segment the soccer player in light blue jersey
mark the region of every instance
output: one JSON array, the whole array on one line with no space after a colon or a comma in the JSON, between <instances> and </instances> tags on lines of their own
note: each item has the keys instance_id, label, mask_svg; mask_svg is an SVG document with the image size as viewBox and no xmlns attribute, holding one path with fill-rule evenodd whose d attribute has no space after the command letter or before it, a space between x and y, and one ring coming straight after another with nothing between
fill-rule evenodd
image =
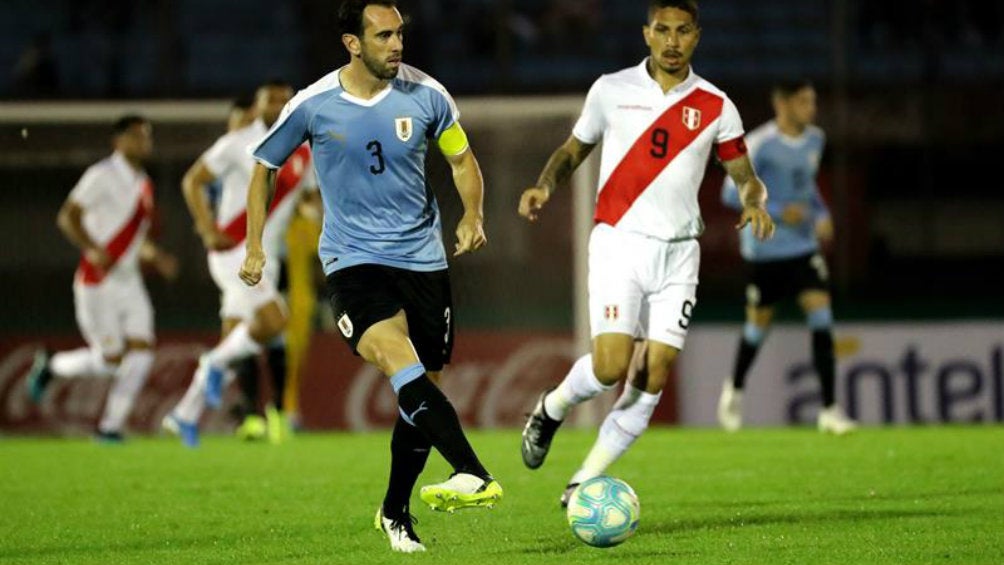
<instances>
[{"instance_id":1,"label":"soccer player in light blue jersey","mask_svg":"<svg viewBox=\"0 0 1004 565\"><path fill-rule=\"evenodd\" d=\"M459 122L458 108L443 86L421 71L402 63L404 22L393 1L346 0L339 9L339 22L350 62L298 93L263 139L253 148L256 164L248 194L247 254L240 276L251 286L260 280L265 261L261 240L266 205L271 189L270 175L303 141L310 142L322 196L324 215L319 251L338 328L354 352L387 374L398 397L400 413L391 441L391 473L386 496L374 524L386 534L394 551L412 552L426 549L413 530L409 507L410 494L433 445L456 470L446 482L421 488L421 499L437 510L493 505L502 498L502 489L484 468L466 438L454 408L435 384L451 353L453 341L452 301L438 205L424 178L424 160L429 145L433 143L449 162L465 212L457 227L454 257L477 250L487 243L483 228L483 182L479 167Z\"/></svg>"},{"instance_id":2,"label":"soccer player in light blue jersey","mask_svg":"<svg viewBox=\"0 0 1004 565\"><path fill-rule=\"evenodd\" d=\"M772 321L775 304L782 299L795 298L803 311L812 334L811 345L813 363L820 380L823 407L817 418L818 430L839 435L853 430L856 424L844 414L835 400L835 364L832 331L833 320L826 262L820 250L820 241L827 242L833 238L832 220L815 181L825 141L824 131L813 125L816 112L816 92L809 81L795 81L776 85L772 97L776 118L753 131L746 139L755 170L770 189L771 197L767 210L778 224L775 234L771 240L758 240L747 228L741 232L741 255L750 266L751 280L747 288L746 317L732 376L725 380L717 411L719 422L728 431L737 431L742 425L741 405L745 379ZM734 184L727 179L721 192L724 204L736 209L740 208L739 195Z\"/></svg>"}]
</instances>

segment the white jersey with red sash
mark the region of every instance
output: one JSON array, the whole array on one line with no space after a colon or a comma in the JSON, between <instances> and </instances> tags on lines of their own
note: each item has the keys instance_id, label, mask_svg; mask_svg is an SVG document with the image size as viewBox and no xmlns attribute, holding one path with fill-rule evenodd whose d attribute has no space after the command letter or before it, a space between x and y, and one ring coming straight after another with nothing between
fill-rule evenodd
<instances>
[{"instance_id":1,"label":"white jersey with red sash","mask_svg":"<svg viewBox=\"0 0 1004 565\"><path fill-rule=\"evenodd\" d=\"M259 307L279 297L276 289L285 233L303 189L317 189L309 145L301 145L276 173L276 186L267 214L262 241L267 260L262 282L254 287L247 287L239 278L238 273L244 258L247 218L246 203L248 190L255 161L247 149L267 134L267 129L260 119L250 125L222 136L203 156L203 162L214 175L221 180L222 190L216 221L219 229L233 240L234 246L227 250L209 252L210 273L221 291L221 317L249 319Z\"/></svg>"},{"instance_id":2,"label":"white jersey with red sash","mask_svg":"<svg viewBox=\"0 0 1004 565\"><path fill-rule=\"evenodd\" d=\"M639 65L599 78L590 89L583 111L573 130L573 136L586 143L597 144L602 138L603 144L595 221L665 241L695 238L702 233L704 226L700 213L697 196L712 148L716 146L719 159L730 160L745 153L742 122L736 107L723 92L691 71L687 79L666 93L647 72L647 59Z\"/></svg>"},{"instance_id":3,"label":"white jersey with red sash","mask_svg":"<svg viewBox=\"0 0 1004 565\"><path fill-rule=\"evenodd\" d=\"M217 227L235 242L235 247L244 244L247 217L246 206L247 194L255 161L248 151L249 146L258 142L268 132L262 120L257 120L250 125L222 136L203 156L204 165L223 183L217 217ZM285 230L294 211L299 191L306 187L316 187L309 146L301 145L277 174L275 191L269 208L263 235L263 247L269 257L277 256L282 249Z\"/></svg>"},{"instance_id":4,"label":"white jersey with red sash","mask_svg":"<svg viewBox=\"0 0 1004 565\"><path fill-rule=\"evenodd\" d=\"M86 285L100 284L106 277L119 278L139 275L139 249L149 227L153 209L153 186L146 174L132 168L121 154L116 153L90 167L70 193L69 199L79 205L84 212L82 218L83 227L93 241L107 251L113 265L103 270L90 263L82 255L76 274L77 280Z\"/></svg>"},{"instance_id":5,"label":"white jersey with red sash","mask_svg":"<svg viewBox=\"0 0 1004 565\"><path fill-rule=\"evenodd\" d=\"M745 154L742 124L736 107L723 92L691 71L687 79L666 93L648 73L646 60L639 65L599 78L590 89L581 115L572 132L582 143L603 143L600 174L593 228L589 245L589 309L592 335L616 333L645 337L682 350L696 299L700 256L700 249L696 239L704 230L698 203L698 193L712 149L717 148L718 158L727 161Z\"/></svg>"},{"instance_id":6,"label":"white jersey with red sash","mask_svg":"<svg viewBox=\"0 0 1004 565\"><path fill-rule=\"evenodd\" d=\"M74 290L76 317L82 333L89 345L103 355L115 355L122 352L126 339L132 338L153 342L153 310L143 282L139 262L139 252L151 224L154 203L152 182L144 172L134 169L121 154L116 153L89 168L67 197L83 209L82 224L89 236L107 252L112 264L103 270L81 257L74 281Z\"/></svg>"}]
</instances>

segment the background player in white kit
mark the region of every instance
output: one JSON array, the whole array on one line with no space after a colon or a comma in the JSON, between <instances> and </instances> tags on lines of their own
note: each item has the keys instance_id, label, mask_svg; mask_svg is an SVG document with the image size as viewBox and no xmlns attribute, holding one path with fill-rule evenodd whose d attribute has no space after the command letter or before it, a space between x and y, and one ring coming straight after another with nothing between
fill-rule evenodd
<instances>
[{"instance_id":1,"label":"background player in white kit","mask_svg":"<svg viewBox=\"0 0 1004 565\"><path fill-rule=\"evenodd\" d=\"M609 389L628 376L636 336L646 338L644 360L647 370L637 372L602 424L597 442L560 497L564 507L576 485L603 472L643 433L658 402L672 363L683 346L696 298L700 250L696 239L704 229L696 196L713 146L740 191L743 207L738 227L750 224L757 238L771 237L775 225L765 210L766 190L754 172L746 154L741 119L736 108L723 92L694 73L689 64L700 37L697 2L690 0L654 0L649 4L648 23L642 30L651 55L638 66L600 77L590 89L583 111L568 140L552 154L535 186L523 192L518 212L533 222L555 188L567 179L602 139L603 149L594 228L589 241L589 303L593 353L579 359L559 386L541 395L524 429L521 449L525 465L533 469L542 465L556 430L572 407Z\"/></svg>"},{"instance_id":2,"label":"background player in white kit","mask_svg":"<svg viewBox=\"0 0 1004 565\"><path fill-rule=\"evenodd\" d=\"M73 290L77 322L88 347L57 353L51 357L44 351L38 352L28 377L29 392L34 402L40 402L52 378L114 377L95 438L107 442L121 442L123 429L136 397L146 381L154 361L154 320L153 309L144 284L140 267L141 259L150 262L165 278L172 279L177 275L177 259L161 250L147 238L154 209L153 186L142 166L153 150L152 127L146 119L137 115L128 115L117 120L113 128L113 154L87 169L59 211L57 225L67 239L81 250L82 256L74 278Z\"/></svg>"},{"instance_id":3,"label":"background player in white kit","mask_svg":"<svg viewBox=\"0 0 1004 565\"><path fill-rule=\"evenodd\" d=\"M217 346L202 356L192 382L181 401L163 420L164 428L179 435L186 446L198 446L198 422L205 405L217 408L221 405L224 385L233 376L229 368L233 363L257 354L284 330L286 322L285 306L276 288L279 262L273 261L259 285L250 287L241 282L238 275L245 251L246 201L254 161L247 148L262 139L294 92L289 84L273 81L260 87L256 94L257 119L248 126L225 134L196 162L185 177L183 189L198 232L207 250L210 272L221 292L221 317L223 321L223 338ZM277 190L270 206L264 240L267 253L274 256L281 245L286 227L305 187L315 187L309 148L301 146L277 176ZM206 200L203 187L217 178L222 179L223 190L215 219Z\"/></svg>"},{"instance_id":4,"label":"background player in white kit","mask_svg":"<svg viewBox=\"0 0 1004 565\"><path fill-rule=\"evenodd\" d=\"M273 443L280 443L288 428L282 409L282 396L286 386L286 357L285 336L280 336L268 344L265 357L272 383L273 403L265 405L264 410L259 406L259 361L257 356L250 356L231 365L241 396L240 400L230 409L239 423L235 431L237 437L247 440L258 440L267 437ZM251 95L236 98L231 104L227 119L226 132L232 132L249 126L259 117L258 96L259 87ZM211 173L200 158L191 166L182 182L186 200L192 206L198 206L203 197L199 192L197 179ZM215 219L218 211L222 192L222 181L218 177L204 186L210 209ZM223 317L220 335L225 336L239 320ZM269 81L279 86L285 85L280 81ZM278 290L282 291L282 274Z\"/></svg>"}]
</instances>

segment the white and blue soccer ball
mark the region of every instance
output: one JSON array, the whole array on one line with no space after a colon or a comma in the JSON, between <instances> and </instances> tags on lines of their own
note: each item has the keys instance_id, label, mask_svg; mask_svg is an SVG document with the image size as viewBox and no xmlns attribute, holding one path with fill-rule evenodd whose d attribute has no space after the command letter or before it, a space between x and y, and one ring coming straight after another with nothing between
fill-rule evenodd
<instances>
[{"instance_id":1,"label":"white and blue soccer ball","mask_svg":"<svg viewBox=\"0 0 1004 565\"><path fill-rule=\"evenodd\" d=\"M600 476L585 481L575 490L569 500L567 511L568 522L575 537L591 546L604 548L618 545L633 535L638 527L640 516L640 506L638 498L633 489L625 482L619 479L607 476Z\"/></svg>"}]
</instances>

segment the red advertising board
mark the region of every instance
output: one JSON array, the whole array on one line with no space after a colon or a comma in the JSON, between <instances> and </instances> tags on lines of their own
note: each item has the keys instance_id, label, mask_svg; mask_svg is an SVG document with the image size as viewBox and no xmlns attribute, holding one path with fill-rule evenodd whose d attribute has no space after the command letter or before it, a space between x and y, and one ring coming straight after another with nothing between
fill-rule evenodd
<instances>
[{"instance_id":1,"label":"red advertising board","mask_svg":"<svg viewBox=\"0 0 1004 565\"><path fill-rule=\"evenodd\" d=\"M517 332L460 332L451 365L446 370L441 384L466 426L487 427L519 427L541 391L560 382L578 354L569 334ZM314 335L300 390L300 416L304 428L361 430L390 427L397 416L396 398L384 375L352 354L340 337L334 334ZM100 415L110 383L108 379L54 380L42 403L36 407L28 398L24 378L35 350L43 345L54 350L83 346L79 340L71 337L37 338L0 338L0 429L5 433L86 433L92 431ZM162 334L158 345L154 367L127 425L135 433L157 432L160 420L181 397L189 383L200 353L214 342L213 334ZM227 413L207 411L201 423L203 430L221 432L231 430L234 424ZM668 391L654 419L664 422L676 422L675 390ZM227 391L224 406L235 403L238 394L233 386Z\"/></svg>"}]
</instances>

